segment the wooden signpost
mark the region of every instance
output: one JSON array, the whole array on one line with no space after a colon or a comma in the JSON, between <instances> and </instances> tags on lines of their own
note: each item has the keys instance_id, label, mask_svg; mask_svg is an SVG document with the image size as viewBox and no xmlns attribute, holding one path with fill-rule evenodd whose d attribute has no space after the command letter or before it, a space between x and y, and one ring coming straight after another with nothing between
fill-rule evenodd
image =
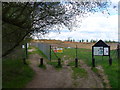
<instances>
[{"instance_id":1,"label":"wooden signpost","mask_svg":"<svg viewBox=\"0 0 120 90\"><path fill-rule=\"evenodd\" d=\"M95 60L94 56L109 56L109 65L112 65L112 60L110 56L110 46L109 46L104 42L101 40L99 40L96 44L92 46L92 64L94 68L95 66Z\"/></svg>"}]
</instances>

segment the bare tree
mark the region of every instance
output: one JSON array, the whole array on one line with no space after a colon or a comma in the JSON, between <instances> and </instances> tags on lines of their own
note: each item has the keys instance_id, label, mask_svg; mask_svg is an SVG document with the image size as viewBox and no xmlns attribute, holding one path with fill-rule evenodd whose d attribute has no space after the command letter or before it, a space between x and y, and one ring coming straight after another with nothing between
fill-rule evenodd
<instances>
[{"instance_id":1,"label":"bare tree","mask_svg":"<svg viewBox=\"0 0 120 90\"><path fill-rule=\"evenodd\" d=\"M3 41L3 55L1 56L5 56L8 54L17 46L23 41L27 38L28 38L32 35L36 35L39 33L43 35L50 32L53 28L53 26L58 25L60 26L55 29L59 31L59 27L61 27L65 26L70 30L77 20L76 16L82 17L86 17L90 15L87 13L94 13L103 10L100 8L105 8L107 12L107 7L108 7L110 2L84 2L80 1L82 2L66 2L62 3L58 2L7 2L2 3L2 27L3 33L2 37ZM7 45L7 49L6 47Z\"/></svg>"}]
</instances>

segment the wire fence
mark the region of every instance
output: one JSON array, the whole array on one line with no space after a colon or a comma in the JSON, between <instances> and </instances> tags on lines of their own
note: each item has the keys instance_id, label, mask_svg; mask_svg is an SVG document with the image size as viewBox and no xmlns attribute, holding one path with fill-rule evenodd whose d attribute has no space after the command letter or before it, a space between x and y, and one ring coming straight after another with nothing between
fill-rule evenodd
<instances>
[{"instance_id":1,"label":"wire fence","mask_svg":"<svg viewBox=\"0 0 120 90\"><path fill-rule=\"evenodd\" d=\"M52 45L45 43L39 43L41 42L38 43L34 42L36 43L31 43L31 45L37 47L46 55L48 60L58 60L58 58L61 58L61 60L68 59L73 59L74 61L75 58L82 59L86 58L86 59L91 61L90 57L91 58L92 58L91 54L93 54L91 52L93 51L86 49L81 49L76 46L78 45L75 45L73 49L73 47L64 47L60 45L56 44L50 44ZM111 52L111 56L112 58L116 58L120 56L119 54L120 50L120 49L116 48L116 50L114 50ZM103 57L98 57L98 60L99 58L101 62L101 58L103 59ZM107 58L106 56L104 59Z\"/></svg>"},{"instance_id":2,"label":"wire fence","mask_svg":"<svg viewBox=\"0 0 120 90\"><path fill-rule=\"evenodd\" d=\"M44 43L31 43L31 46L34 46L38 48L46 55L48 60L51 60L51 45Z\"/></svg>"}]
</instances>

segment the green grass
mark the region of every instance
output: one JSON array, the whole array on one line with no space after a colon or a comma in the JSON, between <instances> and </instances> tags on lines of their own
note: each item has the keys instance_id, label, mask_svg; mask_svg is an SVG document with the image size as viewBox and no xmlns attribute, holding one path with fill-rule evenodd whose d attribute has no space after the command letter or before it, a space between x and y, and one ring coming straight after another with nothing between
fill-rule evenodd
<instances>
[{"instance_id":1,"label":"green grass","mask_svg":"<svg viewBox=\"0 0 120 90\"><path fill-rule=\"evenodd\" d=\"M82 78L86 77L86 79L88 75L85 69L81 68L79 64L78 67L75 67L75 61L72 61L67 64L72 67L73 72L72 75L74 79L76 79L80 77Z\"/></svg>"},{"instance_id":2,"label":"green grass","mask_svg":"<svg viewBox=\"0 0 120 90\"><path fill-rule=\"evenodd\" d=\"M62 65L60 66L58 66L58 62L49 62L51 61L47 62L47 64L52 65L55 69L59 71L60 70L62 69Z\"/></svg>"},{"instance_id":3,"label":"green grass","mask_svg":"<svg viewBox=\"0 0 120 90\"><path fill-rule=\"evenodd\" d=\"M46 69L46 65L39 65L40 68L45 69Z\"/></svg>"},{"instance_id":4,"label":"green grass","mask_svg":"<svg viewBox=\"0 0 120 90\"><path fill-rule=\"evenodd\" d=\"M92 68L93 71L98 74L98 69L96 68Z\"/></svg>"},{"instance_id":5,"label":"green grass","mask_svg":"<svg viewBox=\"0 0 120 90\"><path fill-rule=\"evenodd\" d=\"M75 61L72 61L67 64L70 66L75 66Z\"/></svg>"},{"instance_id":6,"label":"green grass","mask_svg":"<svg viewBox=\"0 0 120 90\"><path fill-rule=\"evenodd\" d=\"M117 63L113 63L112 66L109 66L105 64L102 65L106 74L107 74L110 81L111 86L114 88L118 87L118 83L119 81L120 83L120 79L118 82L118 72L119 74L118 70L118 66Z\"/></svg>"},{"instance_id":7,"label":"green grass","mask_svg":"<svg viewBox=\"0 0 120 90\"><path fill-rule=\"evenodd\" d=\"M27 65L24 65L22 61L23 60L12 60L6 59L8 60L3 60L2 62L3 70L2 74L3 86L1 87L6 88L24 88L26 84L32 80L34 76L35 72Z\"/></svg>"},{"instance_id":8,"label":"green grass","mask_svg":"<svg viewBox=\"0 0 120 90\"><path fill-rule=\"evenodd\" d=\"M32 49L36 47L30 46L29 45L28 49Z\"/></svg>"},{"instance_id":9,"label":"green grass","mask_svg":"<svg viewBox=\"0 0 120 90\"><path fill-rule=\"evenodd\" d=\"M86 71L85 70L85 69L79 67L75 68L77 67L72 67L73 73L74 74L72 74L74 79L76 79L80 77L82 78L85 77L87 78L88 75Z\"/></svg>"}]
</instances>

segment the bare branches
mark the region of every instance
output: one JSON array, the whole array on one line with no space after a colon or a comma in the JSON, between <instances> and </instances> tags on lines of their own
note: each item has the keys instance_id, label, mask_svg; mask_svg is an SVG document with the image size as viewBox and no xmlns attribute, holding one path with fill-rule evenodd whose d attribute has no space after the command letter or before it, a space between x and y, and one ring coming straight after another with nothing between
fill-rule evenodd
<instances>
[{"instance_id":1,"label":"bare branches","mask_svg":"<svg viewBox=\"0 0 120 90\"><path fill-rule=\"evenodd\" d=\"M17 46L22 42L27 35L34 33L45 34L50 32L50 30L52 30L54 25L59 25L59 27L66 26L70 30L75 23L74 22L78 19L74 19L76 18L76 16L82 17L89 16L88 13L94 13L103 10L100 8L107 8L109 4L110 3L104 2L66 2L62 3L58 2L23 2L25 3L17 2L12 2L10 3L2 3L2 12L3 30L3 35L4 33L3 40L3 48L5 48L7 46L5 42L7 42L11 43L11 47L10 48L5 50L3 54L3 56L7 55L9 53ZM12 42L16 43L13 46Z\"/></svg>"}]
</instances>

